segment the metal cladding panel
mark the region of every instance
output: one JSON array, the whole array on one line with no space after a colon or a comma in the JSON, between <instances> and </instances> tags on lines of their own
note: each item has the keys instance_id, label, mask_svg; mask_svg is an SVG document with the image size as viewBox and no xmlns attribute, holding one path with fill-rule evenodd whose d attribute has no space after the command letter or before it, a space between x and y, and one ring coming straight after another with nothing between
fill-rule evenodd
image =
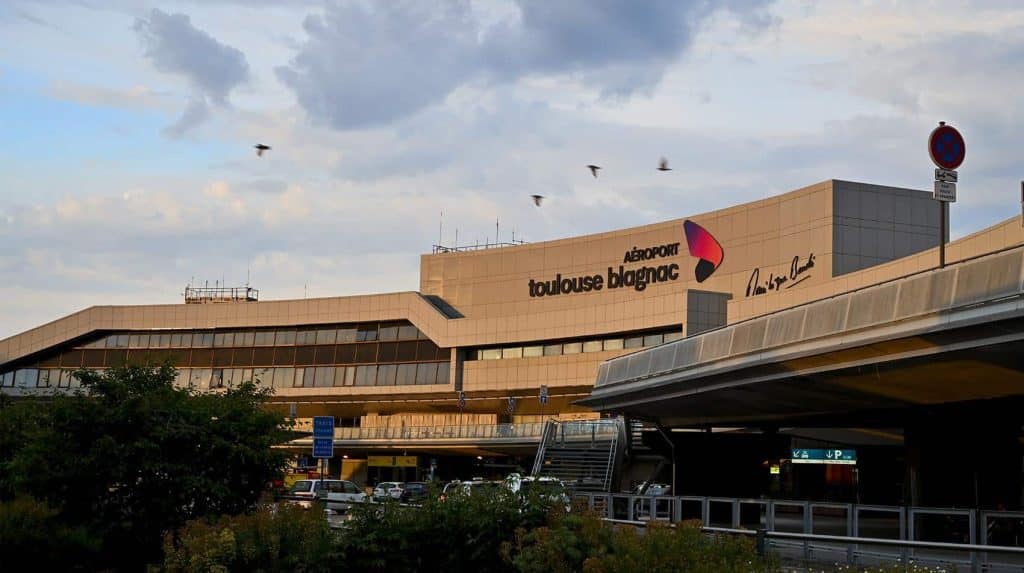
<instances>
[{"instance_id":1,"label":"metal cladding panel","mask_svg":"<svg viewBox=\"0 0 1024 573\"><path fill-rule=\"evenodd\" d=\"M624 357L616 359L609 362L609 372L606 383L613 383L622 381L626 378L628 363L628 357Z\"/></svg>"},{"instance_id":2,"label":"metal cladding panel","mask_svg":"<svg viewBox=\"0 0 1024 573\"><path fill-rule=\"evenodd\" d=\"M1022 256L1021 252L1010 252L970 262L959 267L957 280L953 300L954 307L1017 293L1021 291L1021 270Z\"/></svg>"},{"instance_id":3,"label":"metal cladding panel","mask_svg":"<svg viewBox=\"0 0 1024 573\"><path fill-rule=\"evenodd\" d=\"M855 329L890 321L894 319L899 283L893 283L882 286L870 288L853 294L850 298L850 302L846 330Z\"/></svg>"},{"instance_id":4,"label":"metal cladding panel","mask_svg":"<svg viewBox=\"0 0 1024 573\"><path fill-rule=\"evenodd\" d=\"M786 311L769 318L765 339L765 347L770 347L790 343L799 340L802 334L807 308L803 307Z\"/></svg>"},{"instance_id":5,"label":"metal cladding panel","mask_svg":"<svg viewBox=\"0 0 1024 573\"><path fill-rule=\"evenodd\" d=\"M674 368L683 368L695 365L699 359L704 337L694 337L674 343L676 349L674 359Z\"/></svg>"},{"instance_id":6,"label":"metal cladding panel","mask_svg":"<svg viewBox=\"0 0 1024 573\"><path fill-rule=\"evenodd\" d=\"M896 308L895 318L900 319L927 313L949 306L956 273L955 269L949 269L937 273L933 273L901 281Z\"/></svg>"},{"instance_id":7,"label":"metal cladding panel","mask_svg":"<svg viewBox=\"0 0 1024 573\"><path fill-rule=\"evenodd\" d=\"M736 327L728 327L723 329L702 335L704 342L701 349L699 362L706 362L727 356L731 348L732 337Z\"/></svg>"},{"instance_id":8,"label":"metal cladding panel","mask_svg":"<svg viewBox=\"0 0 1024 573\"><path fill-rule=\"evenodd\" d=\"M844 329L850 297L844 297L818 302L808 306L805 321L803 337L807 339L834 334Z\"/></svg>"},{"instance_id":9,"label":"metal cladding panel","mask_svg":"<svg viewBox=\"0 0 1024 573\"><path fill-rule=\"evenodd\" d=\"M627 377L633 379L644 377L650 373L651 361L651 352L647 351L642 351L629 356L628 360Z\"/></svg>"},{"instance_id":10,"label":"metal cladding panel","mask_svg":"<svg viewBox=\"0 0 1024 573\"><path fill-rule=\"evenodd\" d=\"M596 387L600 387L607 383L608 373L609 375L610 366L608 362L602 362L598 367L598 375L595 384Z\"/></svg>"},{"instance_id":11,"label":"metal cladding panel","mask_svg":"<svg viewBox=\"0 0 1024 573\"><path fill-rule=\"evenodd\" d=\"M767 318L759 318L736 326L731 346L731 355L746 353L763 348L767 322Z\"/></svg>"},{"instance_id":12,"label":"metal cladding panel","mask_svg":"<svg viewBox=\"0 0 1024 573\"><path fill-rule=\"evenodd\" d=\"M673 364L675 352L675 344L666 344L653 349L650 353L652 356L650 370L651 374L667 371L673 369Z\"/></svg>"}]
</instances>

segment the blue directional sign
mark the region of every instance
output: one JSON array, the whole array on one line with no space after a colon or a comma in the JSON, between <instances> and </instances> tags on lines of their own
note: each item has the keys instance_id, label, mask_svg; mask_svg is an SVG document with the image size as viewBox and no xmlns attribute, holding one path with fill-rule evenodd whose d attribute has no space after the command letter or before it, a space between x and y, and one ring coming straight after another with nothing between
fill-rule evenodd
<instances>
[{"instance_id":1,"label":"blue directional sign","mask_svg":"<svg viewBox=\"0 0 1024 573\"><path fill-rule=\"evenodd\" d=\"M333 458L334 426L335 421L333 416L317 416L313 418L313 458Z\"/></svg>"},{"instance_id":2,"label":"blue directional sign","mask_svg":"<svg viewBox=\"0 0 1024 573\"><path fill-rule=\"evenodd\" d=\"M545 384L540 386L539 400L541 405L546 405L548 401L549 397L548 388Z\"/></svg>"},{"instance_id":3,"label":"blue directional sign","mask_svg":"<svg viewBox=\"0 0 1024 573\"><path fill-rule=\"evenodd\" d=\"M795 464L826 464L855 465L857 461L856 449L799 449L795 448L791 450L792 457L791 461Z\"/></svg>"},{"instance_id":4,"label":"blue directional sign","mask_svg":"<svg viewBox=\"0 0 1024 573\"><path fill-rule=\"evenodd\" d=\"M313 448L312 457L319 459L323 459L324 458L329 459L333 457L333 438L325 438L313 437Z\"/></svg>"}]
</instances>

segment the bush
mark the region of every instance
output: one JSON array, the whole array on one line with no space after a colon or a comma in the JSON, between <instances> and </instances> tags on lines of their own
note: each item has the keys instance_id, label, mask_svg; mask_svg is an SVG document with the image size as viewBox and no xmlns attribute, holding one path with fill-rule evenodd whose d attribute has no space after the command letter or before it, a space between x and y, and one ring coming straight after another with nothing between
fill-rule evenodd
<instances>
[{"instance_id":1,"label":"bush","mask_svg":"<svg viewBox=\"0 0 1024 573\"><path fill-rule=\"evenodd\" d=\"M317 572L330 570L334 536L321 512L305 510L291 505L283 505L277 509L265 508L253 513L207 520L195 520L165 539L164 570L170 573L242 572Z\"/></svg>"},{"instance_id":2,"label":"bush","mask_svg":"<svg viewBox=\"0 0 1024 573\"><path fill-rule=\"evenodd\" d=\"M90 535L86 528L64 524L56 511L44 503L26 496L20 496L10 501L0 502L0 554L8 565L14 567L18 563L35 570L46 571L83 571L92 570L94 561L100 549L100 540Z\"/></svg>"}]
</instances>

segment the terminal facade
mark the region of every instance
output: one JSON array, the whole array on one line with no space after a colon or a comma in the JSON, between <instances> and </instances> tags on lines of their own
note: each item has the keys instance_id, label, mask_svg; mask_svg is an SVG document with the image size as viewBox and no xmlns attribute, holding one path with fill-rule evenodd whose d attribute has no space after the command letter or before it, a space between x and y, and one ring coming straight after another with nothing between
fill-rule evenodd
<instances>
[{"instance_id":1,"label":"terminal facade","mask_svg":"<svg viewBox=\"0 0 1024 573\"><path fill-rule=\"evenodd\" d=\"M761 464L766 475L789 447L826 448L852 443L898 448L903 433L877 427L851 441L848 431L787 428L785 417L745 427L744 402L731 402L732 415L671 419L601 397L601 381L617 357L647 354L736 324L932 267L940 235L940 210L930 192L832 180L762 200L649 225L566 239L482 249L440 247L421 257L419 291L296 300L255 300L255 296L201 297L191 303L92 307L0 341L0 391L22 397L75 388L74 369L102 369L125 363L171 361L178 369L177 384L212 391L250 380L274 389L272 406L293 414L302 428L316 415L331 415L337 420L333 474L358 481L458 478L530 467L546 420L584 420L619 414L681 430L699 430L686 463L676 452L677 471L693 473L720 445L733 449L739 462L729 471L744 472ZM803 483L809 496L856 497L856 466L829 465ZM947 247L949 261L1023 238L1006 231L990 231L982 242L970 237ZM796 485L758 477L758 496ZM715 479L676 479L679 489L710 487ZM307 452L308 442L298 441L295 452ZM702 442L703 433L726 437ZM681 442L692 438L685 432L674 432ZM657 451L656 438L643 437ZM885 459L895 469L903 462Z\"/></svg>"}]
</instances>

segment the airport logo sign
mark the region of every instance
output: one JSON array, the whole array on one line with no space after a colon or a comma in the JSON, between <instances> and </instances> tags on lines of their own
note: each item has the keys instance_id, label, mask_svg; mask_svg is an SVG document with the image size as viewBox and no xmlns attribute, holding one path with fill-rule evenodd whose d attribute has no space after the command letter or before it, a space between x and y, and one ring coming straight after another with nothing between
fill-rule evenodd
<instances>
[{"instance_id":1,"label":"airport logo sign","mask_svg":"<svg viewBox=\"0 0 1024 573\"><path fill-rule=\"evenodd\" d=\"M679 256L679 242L641 248L634 247L624 253L623 262L618 268L608 266L606 274L597 274L574 277L565 277L560 273L548 281L531 279L528 284L528 291L531 298L598 291L630 287L639 292L645 291L648 285L679 280L679 263L654 264L627 269L626 264L644 261L649 261ZM719 242L706 229L687 219L683 226L690 255L700 259L694 270L697 283L702 282L711 276L724 261L724 252Z\"/></svg>"}]
</instances>

